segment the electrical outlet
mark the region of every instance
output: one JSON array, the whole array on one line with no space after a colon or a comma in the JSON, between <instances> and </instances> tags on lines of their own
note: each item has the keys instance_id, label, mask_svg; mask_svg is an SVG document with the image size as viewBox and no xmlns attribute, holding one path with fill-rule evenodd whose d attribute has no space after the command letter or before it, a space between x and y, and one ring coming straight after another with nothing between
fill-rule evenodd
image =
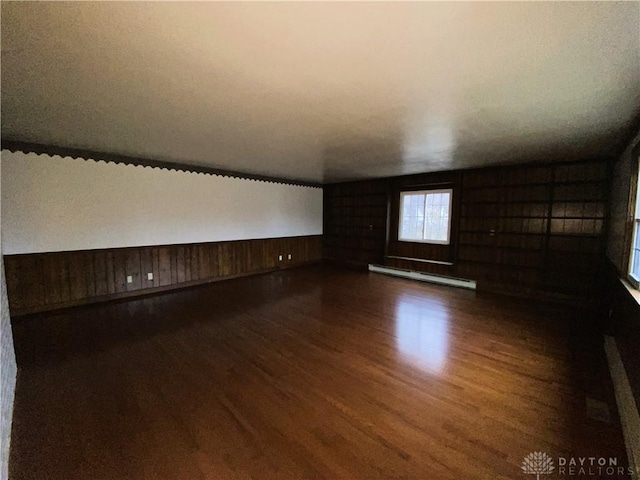
<instances>
[{"instance_id":1,"label":"electrical outlet","mask_svg":"<svg viewBox=\"0 0 640 480\"><path fill-rule=\"evenodd\" d=\"M280 254L278 258L280 262L281 261L283 260L283 256L281 255Z\"/></svg>"},{"instance_id":2,"label":"electrical outlet","mask_svg":"<svg viewBox=\"0 0 640 480\"><path fill-rule=\"evenodd\" d=\"M153 273L149 272L148 274L147 272L147 280L153 280L154 276L153 278Z\"/></svg>"},{"instance_id":3,"label":"electrical outlet","mask_svg":"<svg viewBox=\"0 0 640 480\"><path fill-rule=\"evenodd\" d=\"M133 283L133 277L129 275L128 277L127 275L127 282L128 284Z\"/></svg>"},{"instance_id":4,"label":"electrical outlet","mask_svg":"<svg viewBox=\"0 0 640 480\"><path fill-rule=\"evenodd\" d=\"M291 260L292 259L292 255L290 253L288 256L288 260Z\"/></svg>"}]
</instances>

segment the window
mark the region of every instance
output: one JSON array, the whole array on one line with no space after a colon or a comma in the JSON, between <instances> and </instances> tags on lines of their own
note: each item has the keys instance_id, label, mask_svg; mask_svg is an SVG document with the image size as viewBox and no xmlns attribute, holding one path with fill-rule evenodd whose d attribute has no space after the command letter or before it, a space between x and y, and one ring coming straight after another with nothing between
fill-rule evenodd
<instances>
[{"instance_id":1,"label":"window","mask_svg":"<svg viewBox=\"0 0 640 480\"><path fill-rule=\"evenodd\" d=\"M423 191L401 192L398 240L403 241L418 242L440 244L449 244L452 201L452 189L440 189Z\"/></svg>"},{"instance_id":2,"label":"window","mask_svg":"<svg viewBox=\"0 0 640 480\"><path fill-rule=\"evenodd\" d=\"M636 178L636 188L637 188L635 209L632 234L632 244L629 270L629 274L636 287L639 287L640 281L640 178Z\"/></svg>"}]
</instances>

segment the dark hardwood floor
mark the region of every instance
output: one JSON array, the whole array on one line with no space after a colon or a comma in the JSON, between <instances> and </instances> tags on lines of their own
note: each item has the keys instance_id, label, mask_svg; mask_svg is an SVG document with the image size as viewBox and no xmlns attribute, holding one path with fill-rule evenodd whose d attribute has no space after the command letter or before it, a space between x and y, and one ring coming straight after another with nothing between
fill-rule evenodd
<instances>
[{"instance_id":1,"label":"dark hardwood floor","mask_svg":"<svg viewBox=\"0 0 640 480\"><path fill-rule=\"evenodd\" d=\"M541 450L554 457L585 456L618 457L621 465L627 462L602 350L588 314L559 307L331 267L318 266L229 281L158 296L15 319L14 332L20 369L17 387L10 469L12 479L204 479L359 478L465 479L536 478L521 471L524 455ZM586 417L586 396L608 401L613 421L605 423Z\"/></svg>"}]
</instances>

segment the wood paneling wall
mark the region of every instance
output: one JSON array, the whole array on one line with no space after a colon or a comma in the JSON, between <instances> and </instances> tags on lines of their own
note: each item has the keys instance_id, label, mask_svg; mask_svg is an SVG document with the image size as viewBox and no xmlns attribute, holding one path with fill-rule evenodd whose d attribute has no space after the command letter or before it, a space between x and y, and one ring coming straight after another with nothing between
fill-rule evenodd
<instances>
[{"instance_id":1,"label":"wood paneling wall","mask_svg":"<svg viewBox=\"0 0 640 480\"><path fill-rule=\"evenodd\" d=\"M324 186L325 216L324 255L333 260L360 263L381 263L400 268L475 279L481 289L532 296L563 298L585 298L599 288L603 266L604 238L609 182L608 164L603 161L580 162L501 167L452 172L415 175L368 182L355 182ZM416 185L436 185L445 181L454 188L454 202L459 202L459 211L452 220L452 244L447 250L435 250L397 241L397 222L394 218L400 191ZM428 261L447 262L452 265Z\"/></svg>"},{"instance_id":2,"label":"wood paneling wall","mask_svg":"<svg viewBox=\"0 0 640 480\"><path fill-rule=\"evenodd\" d=\"M291 237L164 246L156 246L16 255L9 255L4 258L11 315L20 315L41 311L172 289L243 275L321 261L321 236ZM147 273L153 273L153 280L148 280ZM132 276L132 283L127 283L127 276ZM279 261L280 254L284 260Z\"/></svg>"},{"instance_id":3,"label":"wood paneling wall","mask_svg":"<svg viewBox=\"0 0 640 480\"><path fill-rule=\"evenodd\" d=\"M466 172L463 176L461 227L457 274L464 277L481 279L492 288L506 291L519 290L523 292L543 291L551 295L587 296L597 288L599 274L602 272L605 246L604 227L608 190L608 171L606 162L590 162L549 166Z\"/></svg>"},{"instance_id":4,"label":"wood paneling wall","mask_svg":"<svg viewBox=\"0 0 640 480\"><path fill-rule=\"evenodd\" d=\"M374 180L327 185L324 187L323 204L323 254L326 259L334 261L359 265L365 265L369 263L380 263L384 253L387 228L387 208L389 184L386 180Z\"/></svg>"}]
</instances>

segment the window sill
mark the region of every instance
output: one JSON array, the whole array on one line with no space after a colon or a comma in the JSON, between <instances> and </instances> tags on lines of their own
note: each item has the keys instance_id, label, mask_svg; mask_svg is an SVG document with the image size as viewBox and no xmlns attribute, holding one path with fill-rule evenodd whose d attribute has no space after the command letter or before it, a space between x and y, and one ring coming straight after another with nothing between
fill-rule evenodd
<instances>
[{"instance_id":1,"label":"window sill","mask_svg":"<svg viewBox=\"0 0 640 480\"><path fill-rule=\"evenodd\" d=\"M390 255L386 255L385 258L392 259L403 260L417 262L434 264L448 266L453 266L452 262L434 260L418 258Z\"/></svg>"},{"instance_id":2,"label":"window sill","mask_svg":"<svg viewBox=\"0 0 640 480\"><path fill-rule=\"evenodd\" d=\"M622 284L627 290L632 298L636 301L636 302L640 307L640 290L639 290L635 288L630 284L628 280L624 279L620 279L620 280Z\"/></svg>"},{"instance_id":3,"label":"window sill","mask_svg":"<svg viewBox=\"0 0 640 480\"><path fill-rule=\"evenodd\" d=\"M431 244L434 245L443 245L448 246L450 245L450 241L446 241L424 240L416 240L402 239L398 239L398 242L407 243Z\"/></svg>"}]
</instances>

